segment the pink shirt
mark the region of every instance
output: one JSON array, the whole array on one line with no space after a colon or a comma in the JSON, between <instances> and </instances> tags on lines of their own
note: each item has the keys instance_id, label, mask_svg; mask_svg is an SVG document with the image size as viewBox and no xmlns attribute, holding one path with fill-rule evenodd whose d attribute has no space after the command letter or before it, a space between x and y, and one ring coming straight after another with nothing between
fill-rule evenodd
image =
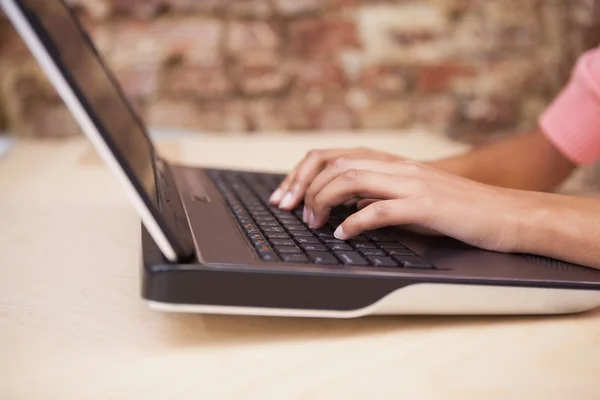
<instances>
[{"instance_id":1,"label":"pink shirt","mask_svg":"<svg viewBox=\"0 0 600 400\"><path fill-rule=\"evenodd\" d=\"M600 46L585 53L578 61L573 71L570 81L560 94L541 116L539 122L541 128L557 149L573 162L577 164L589 164L600 160Z\"/></svg>"}]
</instances>

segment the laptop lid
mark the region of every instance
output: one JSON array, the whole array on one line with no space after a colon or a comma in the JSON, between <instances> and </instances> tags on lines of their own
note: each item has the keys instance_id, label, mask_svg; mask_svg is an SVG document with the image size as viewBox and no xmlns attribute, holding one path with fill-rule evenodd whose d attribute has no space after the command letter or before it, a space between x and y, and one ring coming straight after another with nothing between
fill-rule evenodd
<instances>
[{"instance_id":1,"label":"laptop lid","mask_svg":"<svg viewBox=\"0 0 600 400\"><path fill-rule=\"evenodd\" d=\"M48 77L81 128L110 169L118 179L141 218L144 225L165 257L172 262L187 259L193 252L193 245L189 237L176 228L176 223L159 211L156 164L158 156L143 123L134 111L126 97L70 8L61 0L0 0L6 14Z\"/></svg>"}]
</instances>

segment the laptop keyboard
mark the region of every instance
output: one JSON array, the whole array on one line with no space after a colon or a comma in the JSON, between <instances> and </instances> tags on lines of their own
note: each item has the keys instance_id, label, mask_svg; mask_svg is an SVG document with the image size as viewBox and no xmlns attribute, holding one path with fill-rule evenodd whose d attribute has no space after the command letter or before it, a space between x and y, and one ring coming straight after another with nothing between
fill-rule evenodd
<instances>
[{"instance_id":1,"label":"laptop keyboard","mask_svg":"<svg viewBox=\"0 0 600 400\"><path fill-rule=\"evenodd\" d=\"M312 230L302 222L302 207L292 212L281 210L268 204L268 199L284 177L280 175L245 172L210 170L208 173L227 201L237 221L254 247L258 256L265 262L304 264L308 263L334 266L341 265L362 267L430 269L434 267L405 246L385 230L367 232L348 241L342 241L335 238L333 234L336 228L352 211L344 207L335 208L324 228Z\"/></svg>"}]
</instances>

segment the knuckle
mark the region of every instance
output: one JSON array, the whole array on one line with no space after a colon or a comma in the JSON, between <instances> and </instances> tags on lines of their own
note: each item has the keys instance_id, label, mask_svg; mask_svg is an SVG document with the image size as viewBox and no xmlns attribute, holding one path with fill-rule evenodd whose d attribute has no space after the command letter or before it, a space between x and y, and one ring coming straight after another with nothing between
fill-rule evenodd
<instances>
[{"instance_id":1,"label":"knuckle","mask_svg":"<svg viewBox=\"0 0 600 400\"><path fill-rule=\"evenodd\" d=\"M348 162L348 158L346 157L338 157L334 162L333 166L339 169L344 169Z\"/></svg>"},{"instance_id":2,"label":"knuckle","mask_svg":"<svg viewBox=\"0 0 600 400\"><path fill-rule=\"evenodd\" d=\"M435 198L431 196L424 196L419 200L420 202L421 208L430 210L434 210L438 208L438 206L437 202Z\"/></svg>"},{"instance_id":3,"label":"knuckle","mask_svg":"<svg viewBox=\"0 0 600 400\"><path fill-rule=\"evenodd\" d=\"M319 158L321 153L320 150L315 149L311 149L307 154L307 158Z\"/></svg>"},{"instance_id":4,"label":"knuckle","mask_svg":"<svg viewBox=\"0 0 600 400\"><path fill-rule=\"evenodd\" d=\"M347 169L349 170L345 171L343 175L346 180L351 181L355 181L358 179L359 175L359 174L358 170L354 169Z\"/></svg>"},{"instance_id":5,"label":"knuckle","mask_svg":"<svg viewBox=\"0 0 600 400\"><path fill-rule=\"evenodd\" d=\"M383 217L389 214L389 208L388 204L385 203L380 201L373 204L373 208L375 215L379 217Z\"/></svg>"},{"instance_id":6,"label":"knuckle","mask_svg":"<svg viewBox=\"0 0 600 400\"><path fill-rule=\"evenodd\" d=\"M423 169L423 165L415 161L409 160L407 160L402 162L403 166L404 167L406 171L413 173L418 173L422 171Z\"/></svg>"}]
</instances>

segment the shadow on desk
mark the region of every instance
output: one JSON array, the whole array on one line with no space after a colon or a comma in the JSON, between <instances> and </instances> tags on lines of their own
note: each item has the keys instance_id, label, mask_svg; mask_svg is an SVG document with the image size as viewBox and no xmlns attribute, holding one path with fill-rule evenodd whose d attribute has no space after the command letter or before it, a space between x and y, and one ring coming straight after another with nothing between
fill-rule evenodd
<instances>
[{"instance_id":1,"label":"shadow on desk","mask_svg":"<svg viewBox=\"0 0 600 400\"><path fill-rule=\"evenodd\" d=\"M177 344L182 347L195 347L207 344L213 345L222 342L229 344L241 344L307 341L317 338L321 341L334 340L351 337L378 337L398 333L416 335L428 334L437 330L454 331L494 328L500 326L522 325L526 328L551 321L575 321L596 316L600 318L600 308L589 312L570 315L542 316L426 316L370 317L359 319L276 318L270 317L169 314L161 314L154 316L161 320L161 326L165 327L165 341Z\"/></svg>"}]
</instances>

